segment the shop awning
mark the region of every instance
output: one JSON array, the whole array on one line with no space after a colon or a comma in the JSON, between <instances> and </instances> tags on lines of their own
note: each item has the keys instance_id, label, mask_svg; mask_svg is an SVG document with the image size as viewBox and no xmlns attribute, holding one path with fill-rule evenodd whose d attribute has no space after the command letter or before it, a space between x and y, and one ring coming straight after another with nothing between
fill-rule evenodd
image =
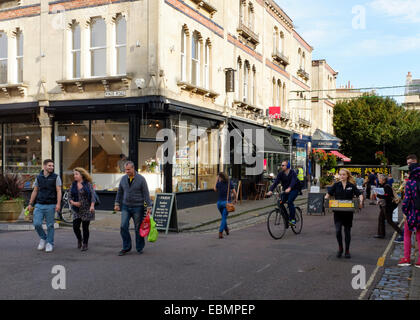
<instances>
[{"instance_id":1,"label":"shop awning","mask_svg":"<svg viewBox=\"0 0 420 320\"><path fill-rule=\"evenodd\" d=\"M264 152L271 153L280 153L289 154L286 148L277 142L273 136L267 131L265 127L260 126L256 125L250 123L237 120L231 120L232 125L244 133L246 129L252 129L252 137L253 141L252 142L255 146L256 142L256 129L264 129Z\"/></svg>"},{"instance_id":2,"label":"shop awning","mask_svg":"<svg viewBox=\"0 0 420 320\"><path fill-rule=\"evenodd\" d=\"M338 150L340 147L342 140L335 136L319 129L317 129L314 133L312 137L312 148L319 149L317 148L328 150Z\"/></svg>"},{"instance_id":3,"label":"shop awning","mask_svg":"<svg viewBox=\"0 0 420 320\"><path fill-rule=\"evenodd\" d=\"M351 159L349 158L337 151L331 151L332 155L333 154L339 158L344 162L351 162Z\"/></svg>"}]
</instances>

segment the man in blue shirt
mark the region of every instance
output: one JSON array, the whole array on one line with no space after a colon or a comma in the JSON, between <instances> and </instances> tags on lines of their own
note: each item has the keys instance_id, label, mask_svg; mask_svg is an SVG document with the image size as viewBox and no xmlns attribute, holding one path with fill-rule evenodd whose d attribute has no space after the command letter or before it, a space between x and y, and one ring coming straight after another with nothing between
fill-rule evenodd
<instances>
[{"instance_id":1,"label":"man in blue shirt","mask_svg":"<svg viewBox=\"0 0 420 320\"><path fill-rule=\"evenodd\" d=\"M295 215L296 210L294 204L294 202L297 197L300 190L300 184L297 178L296 171L292 170L288 161L283 161L281 166L281 170L273 184L270 188L266 196L271 196L273 193L273 191L280 182L284 191L281 198L282 202L287 202L289 209L290 215L290 219L289 224L294 225L296 224Z\"/></svg>"}]
</instances>

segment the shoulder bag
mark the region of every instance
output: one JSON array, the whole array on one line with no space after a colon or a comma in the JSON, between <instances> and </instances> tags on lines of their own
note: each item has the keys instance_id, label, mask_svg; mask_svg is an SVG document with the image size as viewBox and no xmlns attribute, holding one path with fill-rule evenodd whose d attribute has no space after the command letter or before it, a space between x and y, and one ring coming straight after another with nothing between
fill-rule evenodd
<instances>
[{"instance_id":1,"label":"shoulder bag","mask_svg":"<svg viewBox=\"0 0 420 320\"><path fill-rule=\"evenodd\" d=\"M226 206L227 212L234 212L235 210L235 208L234 204L229 202L230 186L230 181L228 181L228 187L227 198L226 202L227 200Z\"/></svg>"}]
</instances>

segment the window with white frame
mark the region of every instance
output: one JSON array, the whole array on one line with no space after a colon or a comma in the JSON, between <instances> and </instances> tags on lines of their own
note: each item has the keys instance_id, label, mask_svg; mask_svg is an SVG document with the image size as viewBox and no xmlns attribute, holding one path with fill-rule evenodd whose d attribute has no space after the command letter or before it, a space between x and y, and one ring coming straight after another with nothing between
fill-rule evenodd
<instances>
[{"instance_id":1,"label":"window with white frame","mask_svg":"<svg viewBox=\"0 0 420 320\"><path fill-rule=\"evenodd\" d=\"M282 32L280 32L279 47L279 52L283 54L284 54L284 33Z\"/></svg>"},{"instance_id":2,"label":"window with white frame","mask_svg":"<svg viewBox=\"0 0 420 320\"><path fill-rule=\"evenodd\" d=\"M181 38L181 81L186 81L187 67L187 59L186 55L187 47L187 36L186 31L183 27L182 29Z\"/></svg>"},{"instance_id":3,"label":"window with white frame","mask_svg":"<svg viewBox=\"0 0 420 320\"><path fill-rule=\"evenodd\" d=\"M208 41L205 46L204 61L204 88L209 90L210 88L210 45Z\"/></svg>"},{"instance_id":4,"label":"window with white frame","mask_svg":"<svg viewBox=\"0 0 420 320\"><path fill-rule=\"evenodd\" d=\"M252 3L250 2L248 5L248 25L251 30L254 30L254 8Z\"/></svg>"},{"instance_id":5,"label":"window with white frame","mask_svg":"<svg viewBox=\"0 0 420 320\"><path fill-rule=\"evenodd\" d=\"M303 52L302 55L302 69L305 70L306 70L305 64L306 66L306 61L305 52Z\"/></svg>"},{"instance_id":6,"label":"window with white frame","mask_svg":"<svg viewBox=\"0 0 420 320\"><path fill-rule=\"evenodd\" d=\"M283 106L285 113L287 109L287 98L286 83L283 83Z\"/></svg>"},{"instance_id":7,"label":"window with white frame","mask_svg":"<svg viewBox=\"0 0 420 320\"><path fill-rule=\"evenodd\" d=\"M17 76L16 81L17 79L17 83L22 83L23 81L23 44L24 38L23 34L21 30L16 31L16 50Z\"/></svg>"},{"instance_id":8,"label":"window with white frame","mask_svg":"<svg viewBox=\"0 0 420 320\"><path fill-rule=\"evenodd\" d=\"M91 65L91 76L95 77L102 76L106 76L106 24L104 19L99 17L100 18L94 18L91 20L90 31L90 43Z\"/></svg>"},{"instance_id":9,"label":"window with white frame","mask_svg":"<svg viewBox=\"0 0 420 320\"><path fill-rule=\"evenodd\" d=\"M276 106L280 106L281 108L282 100L282 84L280 80L278 80L277 83L277 102Z\"/></svg>"},{"instance_id":10,"label":"window with white frame","mask_svg":"<svg viewBox=\"0 0 420 320\"><path fill-rule=\"evenodd\" d=\"M256 71L255 66L253 66L252 71L251 88L251 105L256 105Z\"/></svg>"},{"instance_id":11,"label":"window with white frame","mask_svg":"<svg viewBox=\"0 0 420 320\"><path fill-rule=\"evenodd\" d=\"M8 69L8 38L6 33L4 32L0 32L0 84L6 84L8 81L7 75Z\"/></svg>"},{"instance_id":12,"label":"window with white frame","mask_svg":"<svg viewBox=\"0 0 420 320\"><path fill-rule=\"evenodd\" d=\"M278 50L278 28L276 27L274 27L273 36L273 53L276 53Z\"/></svg>"},{"instance_id":13,"label":"window with white frame","mask_svg":"<svg viewBox=\"0 0 420 320\"><path fill-rule=\"evenodd\" d=\"M76 23L75 25L74 23L71 29L72 33L71 58L71 61L72 65L71 72L72 78L80 78L81 76L81 30L80 25Z\"/></svg>"},{"instance_id":14,"label":"window with white frame","mask_svg":"<svg viewBox=\"0 0 420 320\"><path fill-rule=\"evenodd\" d=\"M199 37L199 33L195 32L192 39L192 46L191 67L191 81L193 85L195 85L199 86L200 84L200 63L201 47Z\"/></svg>"},{"instance_id":15,"label":"window with white frame","mask_svg":"<svg viewBox=\"0 0 420 320\"><path fill-rule=\"evenodd\" d=\"M277 97L276 82L275 78L274 77L272 81L272 85L273 101L273 106L276 106L277 101Z\"/></svg>"},{"instance_id":16,"label":"window with white frame","mask_svg":"<svg viewBox=\"0 0 420 320\"><path fill-rule=\"evenodd\" d=\"M237 61L237 66L235 78L235 86L236 86L235 90L236 100L239 101L240 99L240 83L241 65L241 60L239 57Z\"/></svg>"},{"instance_id":17,"label":"window with white frame","mask_svg":"<svg viewBox=\"0 0 420 320\"><path fill-rule=\"evenodd\" d=\"M127 25L125 17L119 15L116 20L116 49L117 71L117 75L126 75L126 57L127 51L126 53L127 39Z\"/></svg>"},{"instance_id":18,"label":"window with white frame","mask_svg":"<svg viewBox=\"0 0 420 320\"><path fill-rule=\"evenodd\" d=\"M245 61L244 70L243 88L243 102L247 103L249 100L248 92L249 74L249 64L246 62Z\"/></svg>"}]
</instances>

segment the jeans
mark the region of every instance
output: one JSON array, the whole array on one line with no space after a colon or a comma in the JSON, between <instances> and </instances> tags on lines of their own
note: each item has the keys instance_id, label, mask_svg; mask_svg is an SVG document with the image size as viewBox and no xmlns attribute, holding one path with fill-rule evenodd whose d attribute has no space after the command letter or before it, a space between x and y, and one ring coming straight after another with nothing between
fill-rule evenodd
<instances>
[{"instance_id":1,"label":"jeans","mask_svg":"<svg viewBox=\"0 0 420 320\"><path fill-rule=\"evenodd\" d=\"M131 250L132 246L131 236L129 231L130 219L132 218L134 222L135 235L136 243L136 249L139 253L144 249L145 243L144 238L140 236L140 226L144 218L144 206L134 207L130 207L123 205L122 208L122 215L120 232L123 242L123 250L127 251Z\"/></svg>"},{"instance_id":2,"label":"jeans","mask_svg":"<svg viewBox=\"0 0 420 320\"><path fill-rule=\"evenodd\" d=\"M283 203L287 202L289 210L289 214L290 214L289 220L295 220L295 214L296 210L294 204L294 202L298 195L299 191L297 190L293 190L289 193L282 193L281 199Z\"/></svg>"},{"instance_id":3,"label":"jeans","mask_svg":"<svg viewBox=\"0 0 420 320\"><path fill-rule=\"evenodd\" d=\"M46 205L40 204L36 204L35 206L33 218L33 224L37 233L42 240L46 240L49 244L54 245L54 234L55 212L56 204ZM47 228L47 236L42 227L43 221L45 217Z\"/></svg>"},{"instance_id":4,"label":"jeans","mask_svg":"<svg viewBox=\"0 0 420 320\"><path fill-rule=\"evenodd\" d=\"M218 201L217 203L217 207L222 216L221 224L219 230L219 232L222 232L227 229L227 222L228 212L226 208L227 201Z\"/></svg>"}]
</instances>

